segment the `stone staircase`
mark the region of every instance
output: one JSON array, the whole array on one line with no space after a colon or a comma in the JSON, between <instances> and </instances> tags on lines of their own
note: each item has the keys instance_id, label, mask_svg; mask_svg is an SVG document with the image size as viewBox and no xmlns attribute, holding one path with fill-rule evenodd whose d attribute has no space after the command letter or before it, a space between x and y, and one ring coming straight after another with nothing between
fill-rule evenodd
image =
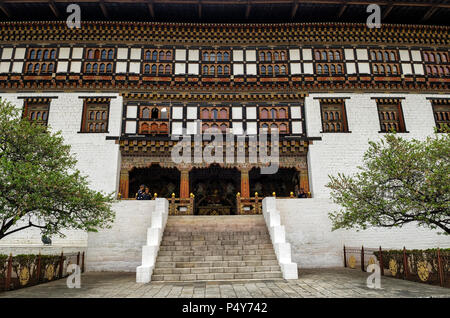
<instances>
[{"instance_id":1,"label":"stone staircase","mask_svg":"<svg viewBox=\"0 0 450 318\"><path fill-rule=\"evenodd\" d=\"M270 238L263 215L243 215L241 216L169 216L161 243L151 281L225 281L248 280L273 280L282 279L282 274Z\"/></svg>"}]
</instances>

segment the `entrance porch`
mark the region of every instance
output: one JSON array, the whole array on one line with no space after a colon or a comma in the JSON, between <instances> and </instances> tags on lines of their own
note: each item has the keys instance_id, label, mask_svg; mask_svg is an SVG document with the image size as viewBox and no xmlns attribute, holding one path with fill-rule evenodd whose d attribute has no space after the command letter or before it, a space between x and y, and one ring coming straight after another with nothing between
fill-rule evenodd
<instances>
[{"instance_id":1,"label":"entrance porch","mask_svg":"<svg viewBox=\"0 0 450 318\"><path fill-rule=\"evenodd\" d=\"M169 199L170 206L169 215L226 215L249 214L261 214L261 199L268 196L287 197L294 197L300 188L309 193L309 185L306 165L290 167L280 167L276 174L261 174L261 167L248 165L229 165L215 164L199 166L173 166L167 167L162 164L155 163L145 166L133 166L129 168L122 168L119 193L122 199L134 199L141 183L147 185L154 197L163 197Z\"/></svg>"}]
</instances>

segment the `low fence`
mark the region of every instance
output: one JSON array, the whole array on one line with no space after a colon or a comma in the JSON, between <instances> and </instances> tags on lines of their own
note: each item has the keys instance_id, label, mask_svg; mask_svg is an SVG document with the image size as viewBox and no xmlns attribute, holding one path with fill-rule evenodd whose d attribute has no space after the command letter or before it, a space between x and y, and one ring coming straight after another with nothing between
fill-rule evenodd
<instances>
[{"instance_id":1,"label":"low fence","mask_svg":"<svg viewBox=\"0 0 450 318\"><path fill-rule=\"evenodd\" d=\"M85 252L74 253L55 255L27 255L23 254L14 256L10 255L0 255L0 291L5 291L12 290L39 284L63 278L69 276L67 269L70 264L78 264L81 268L81 272L84 272Z\"/></svg>"},{"instance_id":2,"label":"low fence","mask_svg":"<svg viewBox=\"0 0 450 318\"><path fill-rule=\"evenodd\" d=\"M450 249L405 250L383 250L382 248L350 247L344 246L344 267L353 268L360 268L362 271L366 271L367 266L375 263L380 265L381 275L389 276L402 279L450 288Z\"/></svg>"}]
</instances>

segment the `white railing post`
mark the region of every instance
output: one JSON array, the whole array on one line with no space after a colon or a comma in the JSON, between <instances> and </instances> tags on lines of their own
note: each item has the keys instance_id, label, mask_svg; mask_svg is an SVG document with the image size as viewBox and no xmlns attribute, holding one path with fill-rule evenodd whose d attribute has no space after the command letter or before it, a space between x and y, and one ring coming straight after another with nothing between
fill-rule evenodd
<instances>
[{"instance_id":1,"label":"white railing post","mask_svg":"<svg viewBox=\"0 0 450 318\"><path fill-rule=\"evenodd\" d=\"M151 227L147 231L147 241L146 245L142 247L142 265L137 267L136 272L136 283L146 283L150 282L162 238L167 221L168 215L168 200L163 198L156 198L155 203L154 210L151 214Z\"/></svg>"},{"instance_id":2,"label":"white railing post","mask_svg":"<svg viewBox=\"0 0 450 318\"><path fill-rule=\"evenodd\" d=\"M297 264L292 262L291 257L291 245L286 241L285 234L285 227L281 223L280 214L276 207L276 197L265 197L262 203L263 211L263 215L266 222L274 249L278 261L284 278L287 279L298 279L298 271Z\"/></svg>"}]
</instances>

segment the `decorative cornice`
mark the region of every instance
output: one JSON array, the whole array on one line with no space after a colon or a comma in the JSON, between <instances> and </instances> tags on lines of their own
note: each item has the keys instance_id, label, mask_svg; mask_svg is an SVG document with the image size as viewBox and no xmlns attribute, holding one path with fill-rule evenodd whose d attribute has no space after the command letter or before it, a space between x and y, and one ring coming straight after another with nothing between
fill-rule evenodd
<instances>
[{"instance_id":1,"label":"decorative cornice","mask_svg":"<svg viewBox=\"0 0 450 318\"><path fill-rule=\"evenodd\" d=\"M213 92L209 93L200 93L178 92L173 93L153 92L125 92L121 94L125 100L154 100L191 101L195 102L210 101L219 101L223 102L230 101L230 102L237 101L253 101L255 102L265 100L265 101L270 100L278 101L283 100L291 100L297 102L308 95L304 93L282 93L284 92L276 93L268 93L246 92L236 94L224 93L217 93Z\"/></svg>"},{"instance_id":2,"label":"decorative cornice","mask_svg":"<svg viewBox=\"0 0 450 318\"><path fill-rule=\"evenodd\" d=\"M400 44L413 46L418 45L445 46L449 44L448 26L400 25L383 24L381 28L369 29L365 24L347 23L297 23L275 24L219 24L173 23L139 22L82 22L81 29L69 29L65 22L57 22L43 21L41 22L6 22L0 23L0 38L2 43L9 42L33 42L58 43L80 41L86 42L93 41L100 42L141 43L184 45L189 43L223 45L237 44L242 45L248 45L268 43L274 44L311 43L334 44L338 43L390 45Z\"/></svg>"}]
</instances>

